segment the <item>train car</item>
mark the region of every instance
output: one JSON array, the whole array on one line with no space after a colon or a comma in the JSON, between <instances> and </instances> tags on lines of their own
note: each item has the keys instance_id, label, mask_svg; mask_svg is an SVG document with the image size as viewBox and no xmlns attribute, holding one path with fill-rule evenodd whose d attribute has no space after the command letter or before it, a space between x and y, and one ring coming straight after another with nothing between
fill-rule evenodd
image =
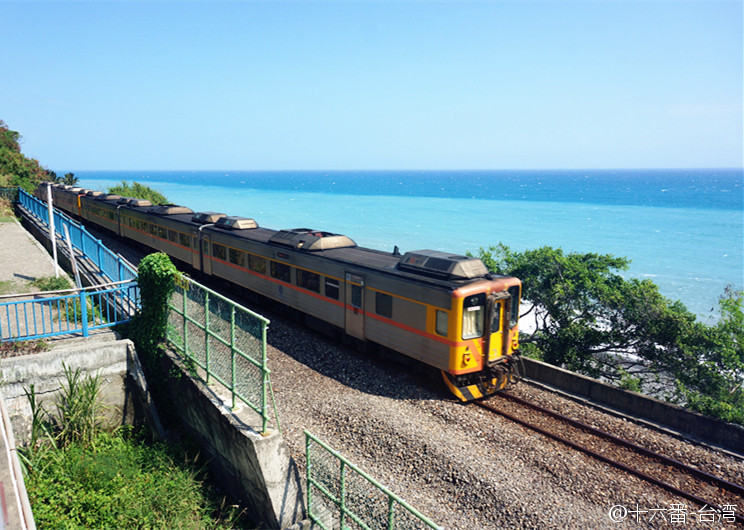
<instances>
[{"instance_id":1,"label":"train car","mask_svg":"<svg viewBox=\"0 0 744 530\"><path fill-rule=\"evenodd\" d=\"M518 320L521 283L517 278L491 274L480 259L431 250L423 250L399 254L360 247L347 236L304 228L277 230L261 227L253 219L210 212L193 212L187 208L173 205L153 206L147 201L104 195L93 197L90 193L81 198L81 217L120 236L164 252L204 274L222 279L292 308L306 316L306 321L330 326L351 340L374 344L400 353L440 370L447 387L462 401L473 400L503 389L515 374L519 357ZM75 207L63 202L62 209Z\"/></svg>"},{"instance_id":2,"label":"train car","mask_svg":"<svg viewBox=\"0 0 744 530\"><path fill-rule=\"evenodd\" d=\"M119 220L118 211L121 206L118 201L123 198L115 194L103 194L99 195L91 194L87 194L81 198L81 204L80 217L85 220L119 235Z\"/></svg>"},{"instance_id":3,"label":"train car","mask_svg":"<svg viewBox=\"0 0 744 530\"><path fill-rule=\"evenodd\" d=\"M81 205L80 198L85 195L90 191L84 188L71 186L60 183L42 182L35 190L33 195L43 202L47 202L48 193L47 189L51 189L53 203L58 208L73 216L80 218L81 210Z\"/></svg>"}]
</instances>

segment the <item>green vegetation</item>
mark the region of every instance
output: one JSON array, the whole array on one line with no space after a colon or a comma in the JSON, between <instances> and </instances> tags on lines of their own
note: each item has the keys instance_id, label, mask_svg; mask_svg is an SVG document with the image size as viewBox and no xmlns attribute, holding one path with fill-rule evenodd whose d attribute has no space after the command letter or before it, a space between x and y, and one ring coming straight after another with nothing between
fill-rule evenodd
<instances>
[{"instance_id":1,"label":"green vegetation","mask_svg":"<svg viewBox=\"0 0 744 530\"><path fill-rule=\"evenodd\" d=\"M119 185L109 188L107 192L127 197L148 200L153 204L158 205L168 204L169 202L167 198L159 192L145 185L135 182L130 185L127 181L122 181Z\"/></svg>"},{"instance_id":2,"label":"green vegetation","mask_svg":"<svg viewBox=\"0 0 744 530\"><path fill-rule=\"evenodd\" d=\"M72 288L70 281L64 274L58 277L42 277L30 282L30 285L37 288L41 291L52 291L67 290Z\"/></svg>"},{"instance_id":3,"label":"green vegetation","mask_svg":"<svg viewBox=\"0 0 744 530\"><path fill-rule=\"evenodd\" d=\"M235 528L239 514L235 506L229 506L205 486L203 465L187 451L160 443L148 444L128 428L109 429L102 418L103 409L99 401L100 377L82 377L80 372L65 368L66 381L55 404L55 413L49 413L38 402L33 386L27 392L32 411L32 432L30 445L20 453L26 472L26 485L37 526L42 528Z\"/></svg>"},{"instance_id":4,"label":"green vegetation","mask_svg":"<svg viewBox=\"0 0 744 530\"><path fill-rule=\"evenodd\" d=\"M138 266L138 284L140 289L141 307L130 325L130 335L136 346L138 352L143 355L146 365L150 368L154 368L152 362L158 355L159 347L166 335L168 319L168 302L175 287L174 281L179 272L165 253L159 252L150 254L141 260Z\"/></svg>"},{"instance_id":5,"label":"green vegetation","mask_svg":"<svg viewBox=\"0 0 744 530\"><path fill-rule=\"evenodd\" d=\"M629 260L608 255L565 253L560 249L546 247L517 253L502 245L479 250L479 256L490 270L519 277L523 283L523 317L530 316L536 320L535 332L521 337L523 353L586 375L602 378L628 389L637 390L645 383L667 382L664 398L690 408L725 420L744 424L744 293L729 287L721 298L719 322L713 326L702 323L680 302L673 302L661 295L651 280L624 279L618 272L628 269Z\"/></svg>"},{"instance_id":6,"label":"green vegetation","mask_svg":"<svg viewBox=\"0 0 744 530\"><path fill-rule=\"evenodd\" d=\"M40 166L38 161L23 155L20 148L21 136L18 132L9 129L4 121L0 120L0 187L20 187L29 192L33 191L39 182L43 181L49 177L50 172Z\"/></svg>"}]
</instances>

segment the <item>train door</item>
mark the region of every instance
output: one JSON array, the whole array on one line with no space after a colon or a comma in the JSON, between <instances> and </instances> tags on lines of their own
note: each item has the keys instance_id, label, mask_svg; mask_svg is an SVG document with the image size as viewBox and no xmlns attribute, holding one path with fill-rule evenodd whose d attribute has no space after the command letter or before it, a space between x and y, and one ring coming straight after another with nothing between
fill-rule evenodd
<instances>
[{"instance_id":1,"label":"train door","mask_svg":"<svg viewBox=\"0 0 744 530\"><path fill-rule=\"evenodd\" d=\"M212 262L211 257L211 242L209 236L200 231L199 245L200 269L204 274L211 275Z\"/></svg>"},{"instance_id":2,"label":"train door","mask_svg":"<svg viewBox=\"0 0 744 530\"><path fill-rule=\"evenodd\" d=\"M363 340L365 336L364 323L364 276L359 275L347 272L345 276L345 332L350 336Z\"/></svg>"},{"instance_id":3,"label":"train door","mask_svg":"<svg viewBox=\"0 0 744 530\"><path fill-rule=\"evenodd\" d=\"M201 255L201 242L200 237L201 233L196 229L192 229L191 234L191 250L192 262L191 264L194 269L198 270L202 270Z\"/></svg>"}]
</instances>

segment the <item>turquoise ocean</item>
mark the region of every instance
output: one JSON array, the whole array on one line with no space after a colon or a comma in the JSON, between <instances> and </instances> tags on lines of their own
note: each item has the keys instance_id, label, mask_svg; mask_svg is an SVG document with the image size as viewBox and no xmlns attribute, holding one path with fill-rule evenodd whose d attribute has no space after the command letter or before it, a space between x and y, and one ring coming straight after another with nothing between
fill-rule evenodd
<instances>
[{"instance_id":1,"label":"turquoise ocean","mask_svg":"<svg viewBox=\"0 0 744 530\"><path fill-rule=\"evenodd\" d=\"M160 191L172 202L200 211L215 211L254 218L262 226L276 229L301 227L345 234L362 246L391 251L397 245L401 251L432 249L464 254L502 242L516 251L549 245L569 251L602 253L630 258L632 264L624 276L652 279L668 299L680 300L704 321L716 317L717 301L726 286L744 287L744 175L741 169L688 170L358 171L74 171L83 187L104 190L122 181L143 183Z\"/></svg>"}]
</instances>

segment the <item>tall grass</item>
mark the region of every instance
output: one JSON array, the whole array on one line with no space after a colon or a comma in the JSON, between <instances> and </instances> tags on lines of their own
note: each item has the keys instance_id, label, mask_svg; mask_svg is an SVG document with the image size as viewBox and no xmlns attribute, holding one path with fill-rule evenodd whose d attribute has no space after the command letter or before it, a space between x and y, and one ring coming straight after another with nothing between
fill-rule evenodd
<instances>
[{"instance_id":1,"label":"tall grass","mask_svg":"<svg viewBox=\"0 0 744 530\"><path fill-rule=\"evenodd\" d=\"M214 493L207 484L205 469L198 456L163 443L148 444L143 436L126 427L113 428L102 419L105 411L99 399L101 376L82 376L79 370L65 368L65 380L58 398L54 402L54 412L49 412L39 402L33 384L26 392L31 407L32 430L30 444L20 452L25 469L27 490L37 526L41 528L230 528L243 527L239 508Z\"/></svg>"}]
</instances>

